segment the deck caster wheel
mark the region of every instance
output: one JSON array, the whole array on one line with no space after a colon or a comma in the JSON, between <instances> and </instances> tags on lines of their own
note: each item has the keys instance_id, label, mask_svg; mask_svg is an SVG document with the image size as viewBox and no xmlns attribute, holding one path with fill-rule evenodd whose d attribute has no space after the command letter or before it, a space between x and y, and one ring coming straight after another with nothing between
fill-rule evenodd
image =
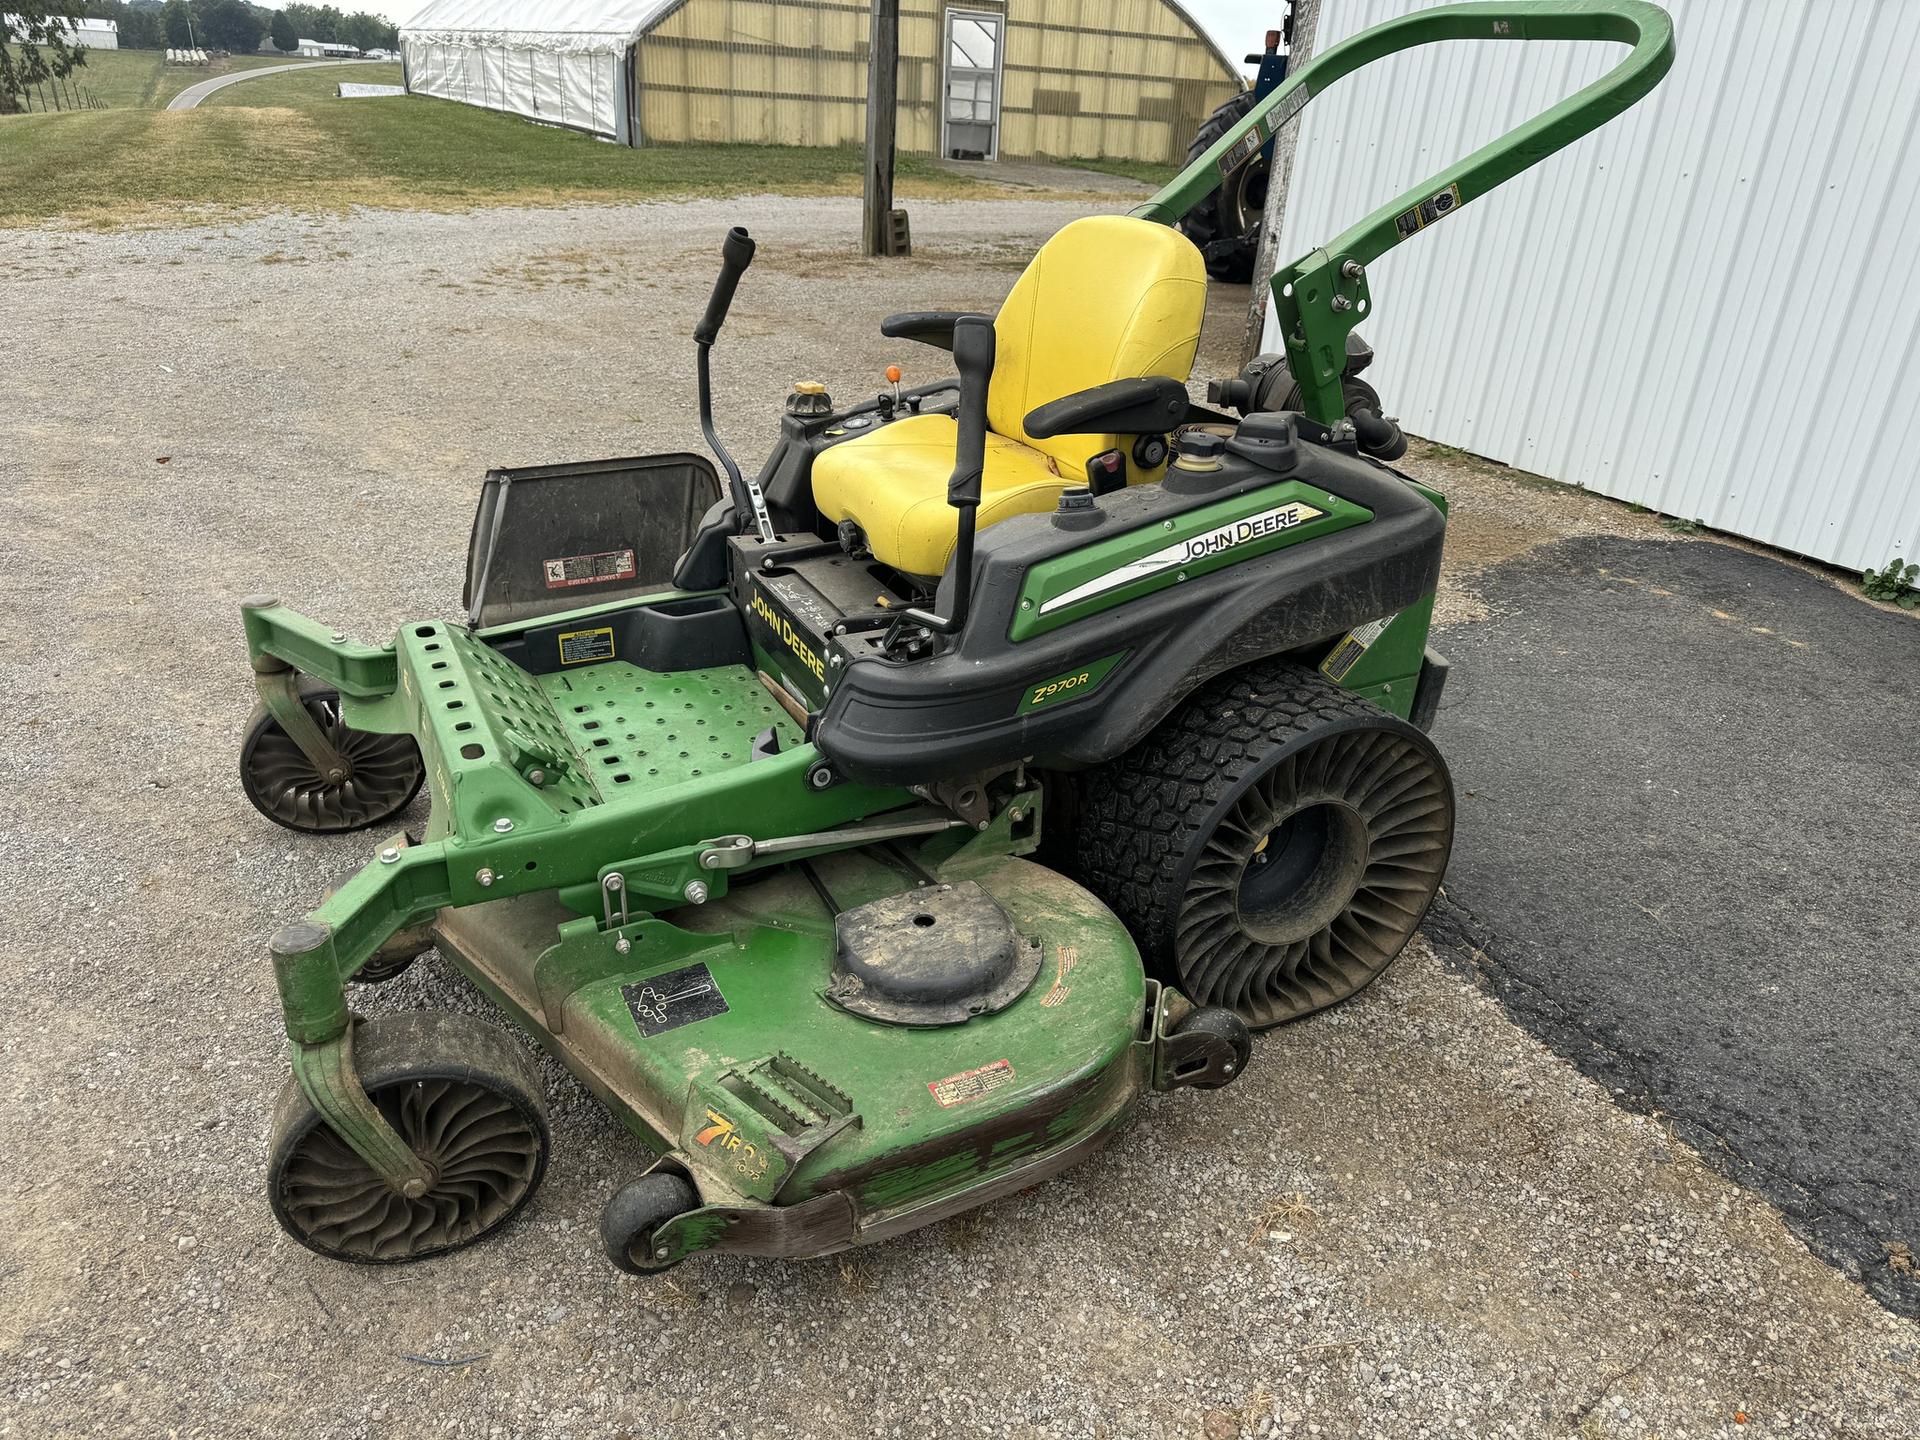
<instances>
[{"instance_id":1,"label":"deck caster wheel","mask_svg":"<svg viewBox=\"0 0 1920 1440\"><path fill-rule=\"evenodd\" d=\"M1231 1011L1214 1005L1190 1011L1169 1029L1171 1084L1180 1088L1218 1089L1231 1083L1243 1074L1252 1054L1252 1036L1247 1024Z\"/></svg>"},{"instance_id":2,"label":"deck caster wheel","mask_svg":"<svg viewBox=\"0 0 1920 1440\"><path fill-rule=\"evenodd\" d=\"M600 1226L602 1242L611 1263L626 1273L638 1275L661 1272L680 1262L657 1255L652 1234L661 1223L697 1207L699 1201L693 1185L679 1174L658 1170L633 1180L616 1191L603 1212Z\"/></svg>"},{"instance_id":3,"label":"deck caster wheel","mask_svg":"<svg viewBox=\"0 0 1920 1440\"><path fill-rule=\"evenodd\" d=\"M1444 875L1455 824L1451 781L1438 751L1420 730L1306 669L1264 661L1205 684L1127 755L1087 777L1076 844L1079 875L1134 931L1151 972L1201 1005L1228 1007L1254 1030L1284 1023L1348 998L1382 973L1413 936Z\"/></svg>"},{"instance_id":4,"label":"deck caster wheel","mask_svg":"<svg viewBox=\"0 0 1920 1440\"><path fill-rule=\"evenodd\" d=\"M424 765L413 737L363 732L344 724L338 692L323 683L304 676L298 683L302 704L346 762L346 774L338 778L323 775L262 703L256 705L248 720L240 758L240 777L248 800L267 818L288 829L304 833L343 833L377 826L404 811L424 782Z\"/></svg>"},{"instance_id":5,"label":"deck caster wheel","mask_svg":"<svg viewBox=\"0 0 1920 1440\"><path fill-rule=\"evenodd\" d=\"M416 1199L395 1192L327 1126L291 1077L276 1107L269 1155L268 1192L275 1219L299 1243L328 1258L375 1264L418 1260L471 1244L500 1227L530 1200L544 1175L550 1143L544 1096L530 1060L510 1036L473 1017L417 1010L362 1021L353 1038L354 1058L364 1089L388 1121L436 1173L435 1185Z\"/></svg>"}]
</instances>

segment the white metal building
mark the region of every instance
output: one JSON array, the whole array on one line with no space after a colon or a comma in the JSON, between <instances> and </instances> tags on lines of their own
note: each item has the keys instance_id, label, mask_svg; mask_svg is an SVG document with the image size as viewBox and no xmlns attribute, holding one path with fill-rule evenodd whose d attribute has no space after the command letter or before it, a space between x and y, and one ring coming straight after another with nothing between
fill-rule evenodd
<instances>
[{"instance_id":1,"label":"white metal building","mask_svg":"<svg viewBox=\"0 0 1920 1440\"><path fill-rule=\"evenodd\" d=\"M69 32L68 37L71 42L96 50L118 50L117 22L111 19L91 17L77 17L61 21L62 28ZM12 22L17 30L23 22L16 16L8 15L8 20Z\"/></svg>"},{"instance_id":2,"label":"white metal building","mask_svg":"<svg viewBox=\"0 0 1920 1440\"><path fill-rule=\"evenodd\" d=\"M1920 401L1920 5L1910 0L1661 0L1676 20L1676 65L1635 109L1384 256L1369 270L1376 310L1362 328L1379 355L1369 375L1408 430L1509 464L1852 569L1920 555L1920 487L1911 425ZM1282 262L1309 252L1379 205L1600 75L1625 51L1615 45L1484 42L1433 45L1384 60L1337 84L1306 107L1279 248ZM1425 0L1335 0L1321 6L1317 50ZM1270 316L1266 349L1280 348Z\"/></svg>"},{"instance_id":3,"label":"white metal building","mask_svg":"<svg viewBox=\"0 0 1920 1440\"><path fill-rule=\"evenodd\" d=\"M521 115L634 144L737 143L816 146L859 145L864 141L870 9L865 0L429 0L400 32L409 90ZM1163 162L1181 159L1201 119L1242 86L1239 69L1176 0L911 0L900 15L898 146L902 153L971 159L1101 157Z\"/></svg>"}]
</instances>

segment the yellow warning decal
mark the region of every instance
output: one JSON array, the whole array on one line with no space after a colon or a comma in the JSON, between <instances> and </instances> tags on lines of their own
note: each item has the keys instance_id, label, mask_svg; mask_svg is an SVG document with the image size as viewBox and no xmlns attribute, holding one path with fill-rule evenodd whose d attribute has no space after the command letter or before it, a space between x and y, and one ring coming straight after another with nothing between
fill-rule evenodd
<instances>
[{"instance_id":1,"label":"yellow warning decal","mask_svg":"<svg viewBox=\"0 0 1920 1440\"><path fill-rule=\"evenodd\" d=\"M1388 616L1355 628L1347 633L1335 646L1323 660L1319 668L1326 677L1336 682L1342 681L1396 617Z\"/></svg>"},{"instance_id":2,"label":"yellow warning decal","mask_svg":"<svg viewBox=\"0 0 1920 1440\"><path fill-rule=\"evenodd\" d=\"M561 633L557 639L560 663L564 666L611 659L615 656L614 634L612 627L602 627Z\"/></svg>"}]
</instances>

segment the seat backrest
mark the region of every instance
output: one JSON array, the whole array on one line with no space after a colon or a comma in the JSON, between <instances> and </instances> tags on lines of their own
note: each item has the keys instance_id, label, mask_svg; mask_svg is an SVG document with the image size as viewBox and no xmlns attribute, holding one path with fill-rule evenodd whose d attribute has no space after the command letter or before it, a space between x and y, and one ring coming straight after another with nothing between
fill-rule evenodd
<instances>
[{"instance_id":1,"label":"seat backrest","mask_svg":"<svg viewBox=\"0 0 1920 1440\"><path fill-rule=\"evenodd\" d=\"M1022 421L1034 407L1115 379L1161 374L1186 382L1195 355L1205 309L1206 271L1200 251L1174 228L1129 217L1097 215L1069 223L1040 248L1004 302L995 320L997 355L988 403L990 429L1049 454L1068 481L1078 482L1088 458L1122 444L1118 436L1067 435L1037 441L1026 434Z\"/></svg>"}]
</instances>

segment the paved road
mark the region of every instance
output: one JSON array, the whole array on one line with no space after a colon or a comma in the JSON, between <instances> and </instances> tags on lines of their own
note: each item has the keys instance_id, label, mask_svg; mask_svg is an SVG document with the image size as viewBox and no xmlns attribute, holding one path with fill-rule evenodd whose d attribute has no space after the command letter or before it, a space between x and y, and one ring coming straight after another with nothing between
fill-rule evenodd
<instances>
[{"instance_id":1,"label":"paved road","mask_svg":"<svg viewBox=\"0 0 1920 1440\"><path fill-rule=\"evenodd\" d=\"M1437 929L1488 972L1512 1008L1562 1054L1627 1097L1664 1113L1709 1158L1768 1194L1807 1240L1895 1309L1920 1314L1920 1279L1887 1247L1920 1246L1920 965L1920 623L1871 608L1796 568L1722 544L1587 539L1552 544L1495 568L1482 588L1493 618L1451 630L1439 642L1456 663L1437 730L1462 793L1461 830Z\"/></svg>"},{"instance_id":2,"label":"paved road","mask_svg":"<svg viewBox=\"0 0 1920 1440\"><path fill-rule=\"evenodd\" d=\"M359 59L312 61L257 68L224 75L200 82L182 91L171 100L166 108L170 110L184 110L194 108L216 91L230 85L292 70L330 66L392 63L374 60Z\"/></svg>"}]
</instances>

